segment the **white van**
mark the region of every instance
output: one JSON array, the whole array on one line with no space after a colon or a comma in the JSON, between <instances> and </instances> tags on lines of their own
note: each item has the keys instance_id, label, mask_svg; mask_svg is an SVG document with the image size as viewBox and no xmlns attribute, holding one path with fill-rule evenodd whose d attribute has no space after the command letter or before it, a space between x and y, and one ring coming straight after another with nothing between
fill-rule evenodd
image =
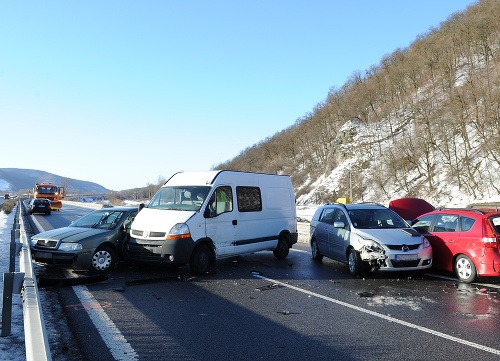
<instances>
[{"instance_id":1,"label":"white van","mask_svg":"<svg viewBox=\"0 0 500 361\"><path fill-rule=\"evenodd\" d=\"M213 269L218 258L265 250L272 250L276 258L283 259L288 256L289 250L297 241L297 230L295 197L290 177L288 176L221 170L201 172L182 172L174 174L153 197L147 206L138 213L131 227L131 238L126 247L129 257L133 260L145 262L167 263L180 265L189 264L192 272L199 274L208 272Z\"/></svg>"}]
</instances>

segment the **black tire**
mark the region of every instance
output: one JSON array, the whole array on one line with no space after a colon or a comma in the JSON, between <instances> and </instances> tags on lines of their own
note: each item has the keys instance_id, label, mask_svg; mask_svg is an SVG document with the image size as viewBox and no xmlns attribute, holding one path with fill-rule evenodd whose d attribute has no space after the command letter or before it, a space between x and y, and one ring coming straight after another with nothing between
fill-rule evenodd
<instances>
[{"instance_id":1,"label":"black tire","mask_svg":"<svg viewBox=\"0 0 500 361\"><path fill-rule=\"evenodd\" d=\"M316 239L313 238L311 241L311 247L312 259L317 261L321 261L323 258L323 256L319 249Z\"/></svg>"},{"instance_id":2,"label":"black tire","mask_svg":"<svg viewBox=\"0 0 500 361\"><path fill-rule=\"evenodd\" d=\"M211 269L212 263L212 253L207 245L198 245L194 250L191 257L189 264L192 272L199 275L209 273Z\"/></svg>"},{"instance_id":3,"label":"black tire","mask_svg":"<svg viewBox=\"0 0 500 361\"><path fill-rule=\"evenodd\" d=\"M101 246L96 249L93 254L91 259L91 263L89 269L91 272L101 274L110 272L113 269L116 262L116 256L114 250L109 247L105 246Z\"/></svg>"},{"instance_id":4,"label":"black tire","mask_svg":"<svg viewBox=\"0 0 500 361\"><path fill-rule=\"evenodd\" d=\"M352 248L351 248L348 255L348 264L351 275L356 276L363 276L366 272L367 268L365 263L361 260L359 252Z\"/></svg>"},{"instance_id":5,"label":"black tire","mask_svg":"<svg viewBox=\"0 0 500 361\"><path fill-rule=\"evenodd\" d=\"M461 282L468 283L472 283L476 279L477 275L477 271L475 266L471 259L465 255L460 255L456 257L454 264L454 269L457 276Z\"/></svg>"},{"instance_id":6,"label":"black tire","mask_svg":"<svg viewBox=\"0 0 500 361\"><path fill-rule=\"evenodd\" d=\"M280 236L277 246L273 251L274 256L278 259L284 259L288 256L289 252L289 248L290 248L286 238L288 237L286 236Z\"/></svg>"}]
</instances>

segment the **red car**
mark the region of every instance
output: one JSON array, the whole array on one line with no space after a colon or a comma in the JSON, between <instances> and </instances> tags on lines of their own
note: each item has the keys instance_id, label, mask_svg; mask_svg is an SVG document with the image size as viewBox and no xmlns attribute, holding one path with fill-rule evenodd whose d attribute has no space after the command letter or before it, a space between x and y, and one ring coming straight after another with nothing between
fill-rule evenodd
<instances>
[{"instance_id":1,"label":"red car","mask_svg":"<svg viewBox=\"0 0 500 361\"><path fill-rule=\"evenodd\" d=\"M433 253L433 267L439 269L455 272L460 281L468 283L473 282L477 276L500 276L500 212L496 209L477 209L468 208L464 209L441 209L426 213L420 216L412 222L413 228L426 237L432 245Z\"/></svg>"}]
</instances>

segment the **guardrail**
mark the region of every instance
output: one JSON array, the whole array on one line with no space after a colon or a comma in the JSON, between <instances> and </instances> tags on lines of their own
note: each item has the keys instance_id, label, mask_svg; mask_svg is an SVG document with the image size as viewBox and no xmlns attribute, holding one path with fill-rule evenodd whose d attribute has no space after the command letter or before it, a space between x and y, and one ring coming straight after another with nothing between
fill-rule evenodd
<instances>
[{"instance_id":1,"label":"guardrail","mask_svg":"<svg viewBox=\"0 0 500 361\"><path fill-rule=\"evenodd\" d=\"M35 274L34 275L29 241L26 235L23 218L21 212L21 207L19 207L21 228L20 237L22 246L20 256L20 270L25 273L22 296L23 300L24 325L25 333L26 355L27 361L35 361L52 360L43 316Z\"/></svg>"},{"instance_id":2,"label":"guardrail","mask_svg":"<svg viewBox=\"0 0 500 361\"><path fill-rule=\"evenodd\" d=\"M5 298L5 287L8 287L10 292L10 306L12 303L12 293L21 293L23 304L23 311L25 342L26 356L26 361L51 361L52 359L43 316L35 274L34 275L28 236L25 231L24 222L22 214L22 204L18 200L17 207L18 215L15 215L13 234L11 241L11 261L10 272L13 276L6 277L7 283L4 282L4 300ZM19 252L20 257L19 266L20 272L14 273L12 259ZM24 276L21 283L16 287L15 276ZM10 333L10 320L6 320L9 326L7 331ZM14 242L18 235L20 239L20 243ZM3 318L2 319L2 333L4 329Z\"/></svg>"}]
</instances>

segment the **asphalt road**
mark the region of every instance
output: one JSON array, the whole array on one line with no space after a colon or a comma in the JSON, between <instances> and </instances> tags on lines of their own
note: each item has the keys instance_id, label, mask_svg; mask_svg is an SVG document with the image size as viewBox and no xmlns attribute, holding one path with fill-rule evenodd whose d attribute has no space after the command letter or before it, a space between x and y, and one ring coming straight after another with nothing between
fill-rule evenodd
<instances>
[{"instance_id":1,"label":"asphalt road","mask_svg":"<svg viewBox=\"0 0 500 361\"><path fill-rule=\"evenodd\" d=\"M75 360L290 360L362 360L385 359L418 360L448 360L453 359L496 360L500 358L500 310L499 281L489 279L481 281L489 284L461 284L446 274L375 273L363 279L351 277L346 266L326 259L320 262L312 261L308 243L301 243L294 246L287 260L277 261L271 252L261 252L219 261L217 274L202 276L181 275L176 268L155 268L122 263L104 281L82 284L86 274L68 272L69 281L40 288L42 292L57 294L65 319L75 338L75 343L65 347L80 350L73 353ZM33 216L43 228L59 227L90 210L67 206L49 216ZM41 278L56 277L57 272L42 267L38 269ZM307 239L307 224L301 231Z\"/></svg>"}]
</instances>

